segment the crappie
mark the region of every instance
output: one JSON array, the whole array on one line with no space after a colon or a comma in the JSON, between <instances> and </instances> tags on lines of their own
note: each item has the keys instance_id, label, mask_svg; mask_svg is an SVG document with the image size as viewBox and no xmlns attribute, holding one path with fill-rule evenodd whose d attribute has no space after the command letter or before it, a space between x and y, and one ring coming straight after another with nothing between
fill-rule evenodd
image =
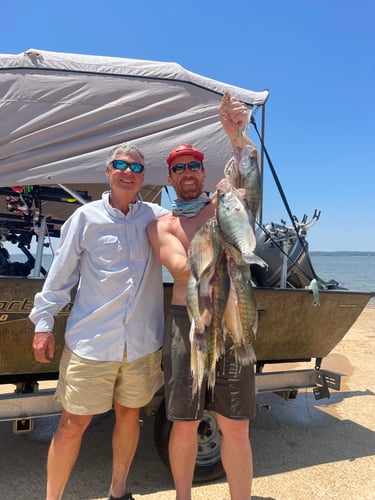
<instances>
[{"instance_id":1,"label":"crappie","mask_svg":"<svg viewBox=\"0 0 375 500\"><path fill-rule=\"evenodd\" d=\"M256 217L259 209L261 198L261 178L258 165L258 157L256 147L249 145L247 145L243 147L242 146L240 154L241 158L238 165L240 181L239 179L240 188L244 189L246 194L245 197L247 204L253 214L254 220Z\"/></svg>"},{"instance_id":2,"label":"crappie","mask_svg":"<svg viewBox=\"0 0 375 500\"><path fill-rule=\"evenodd\" d=\"M187 307L188 311L191 321L191 328L196 332L200 334L204 334L206 324L210 324L211 318L207 316L208 312L204 310L204 314L202 316L200 309L199 297L197 280L193 274L191 274L187 285L186 294Z\"/></svg>"},{"instance_id":3,"label":"crappie","mask_svg":"<svg viewBox=\"0 0 375 500\"><path fill-rule=\"evenodd\" d=\"M205 325L209 324L212 312L210 284L213 275L215 271L216 262L222 250L222 245L221 236L216 219L211 218L196 232L188 248L188 260L191 270L191 274L186 293L187 304L189 312L194 319L195 331L199 333L203 333Z\"/></svg>"},{"instance_id":4,"label":"crappie","mask_svg":"<svg viewBox=\"0 0 375 500\"><path fill-rule=\"evenodd\" d=\"M256 238L254 229L250 224L248 212L242 202L237 195L236 191L227 179L223 179L217 186L218 198L218 203L216 213L217 221L227 248L230 252L230 245L236 250L231 254L238 264L256 264L264 266L264 261L255 254L254 250L256 246Z\"/></svg>"},{"instance_id":5,"label":"crappie","mask_svg":"<svg viewBox=\"0 0 375 500\"><path fill-rule=\"evenodd\" d=\"M214 273L211 284L212 293L211 297L212 303L212 319L202 335L195 332L193 326L190 331L191 351L191 367L193 379L193 395L200 392L202 385L207 381L208 387L214 390L216 375L216 363L219 356L224 353L224 339L223 335L224 319L224 314L227 302L230 286L230 281L225 254L223 251L216 264Z\"/></svg>"},{"instance_id":6,"label":"crappie","mask_svg":"<svg viewBox=\"0 0 375 500\"><path fill-rule=\"evenodd\" d=\"M211 218L196 232L190 243L188 250L188 258L190 265L192 274L194 275L198 283L205 272L214 266L219 254L220 250L215 239L219 236L216 219Z\"/></svg>"},{"instance_id":7,"label":"crappie","mask_svg":"<svg viewBox=\"0 0 375 500\"><path fill-rule=\"evenodd\" d=\"M196 393L200 394L205 378L207 375L208 351L208 347L207 334L206 330L201 334L196 335L193 328L190 329L190 334L191 352L190 356L191 360L191 371L193 379L192 388L192 397L194 397ZM211 343L212 341L211 337L210 339Z\"/></svg>"},{"instance_id":8,"label":"crappie","mask_svg":"<svg viewBox=\"0 0 375 500\"><path fill-rule=\"evenodd\" d=\"M225 325L228 333L231 337L233 341L236 360L242 366L256 362L256 358L252 343L255 339L257 324L257 313L255 296L251 280L251 274L248 266L238 266L233 260L228 265L231 284L230 296L226 310L225 319Z\"/></svg>"},{"instance_id":9,"label":"crappie","mask_svg":"<svg viewBox=\"0 0 375 500\"><path fill-rule=\"evenodd\" d=\"M205 389L205 384L214 391L218 358L225 353L225 344L228 334L232 341L234 354L238 368L256 362L256 356L253 348L258 318L254 291L252 286L250 264L266 266L265 262L255 254L256 245L255 224L261 198L261 180L258 164L257 148L253 145L243 145L242 134L247 130L249 113L245 121L238 121L238 141L236 138L234 156L224 168L224 179L217 185L217 203L215 217L211 218L195 235L190 244L188 251L188 260L191 271L191 276L187 289L187 303L192 323L190 331L191 351L191 367L193 379L193 395ZM223 119L228 118L230 95L226 91L220 112Z\"/></svg>"},{"instance_id":10,"label":"crappie","mask_svg":"<svg viewBox=\"0 0 375 500\"><path fill-rule=\"evenodd\" d=\"M238 165L236 165L234 157L232 157L227 163L224 168L224 175L225 177L230 183L233 187L238 188L240 187L240 174L239 170Z\"/></svg>"},{"instance_id":11,"label":"crappie","mask_svg":"<svg viewBox=\"0 0 375 500\"><path fill-rule=\"evenodd\" d=\"M219 356L224 353L224 338L223 334L224 330L224 315L230 288L230 281L225 253L223 251L221 256L217 262L212 282L212 317L210 325L207 328L207 346L208 356L207 360L208 386L213 389L215 384L216 362Z\"/></svg>"}]
</instances>

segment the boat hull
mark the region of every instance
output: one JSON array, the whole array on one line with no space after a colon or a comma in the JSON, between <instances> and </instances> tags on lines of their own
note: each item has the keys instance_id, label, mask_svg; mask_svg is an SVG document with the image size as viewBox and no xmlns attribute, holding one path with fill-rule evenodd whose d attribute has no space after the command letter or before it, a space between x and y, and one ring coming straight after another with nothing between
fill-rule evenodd
<instances>
[{"instance_id":1,"label":"boat hull","mask_svg":"<svg viewBox=\"0 0 375 500\"><path fill-rule=\"evenodd\" d=\"M263 288L257 287L255 290L259 320L256 342L254 346L258 362L284 362L296 360L307 360L326 357L348 331L366 306L373 293L338 290L321 291L319 299L320 305L314 306L312 290ZM44 278L34 278L0 277L0 383L8 383L20 381L26 375L37 380L57 377L59 362L64 344L64 331L66 322L72 303L68 304L57 316L55 321L56 355L50 364L37 363L33 358L32 343L34 326L27 317L32 307L35 293L41 290ZM165 312L167 312L171 300L172 284L164 284Z\"/></svg>"}]
</instances>

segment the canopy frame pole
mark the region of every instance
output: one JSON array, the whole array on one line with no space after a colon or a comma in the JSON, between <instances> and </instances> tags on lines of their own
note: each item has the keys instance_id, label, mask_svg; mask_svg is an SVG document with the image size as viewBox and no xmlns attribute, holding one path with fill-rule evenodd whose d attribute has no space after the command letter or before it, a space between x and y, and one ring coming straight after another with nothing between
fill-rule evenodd
<instances>
[{"instance_id":1,"label":"canopy frame pole","mask_svg":"<svg viewBox=\"0 0 375 500\"><path fill-rule=\"evenodd\" d=\"M260 162L260 166L261 188L261 196L259 209L258 216L259 220L259 224L262 225L263 223L263 197L264 189L263 191L264 181L264 149L265 127L265 108L266 104L262 105L261 126L261 135L262 141L261 139Z\"/></svg>"},{"instance_id":2,"label":"canopy frame pole","mask_svg":"<svg viewBox=\"0 0 375 500\"><path fill-rule=\"evenodd\" d=\"M37 237L37 248L34 267L33 276L38 278L40 275L42 264L42 260L44 244L45 237L47 233L47 218L44 216L41 221L39 228L34 228L34 232L36 233Z\"/></svg>"}]
</instances>

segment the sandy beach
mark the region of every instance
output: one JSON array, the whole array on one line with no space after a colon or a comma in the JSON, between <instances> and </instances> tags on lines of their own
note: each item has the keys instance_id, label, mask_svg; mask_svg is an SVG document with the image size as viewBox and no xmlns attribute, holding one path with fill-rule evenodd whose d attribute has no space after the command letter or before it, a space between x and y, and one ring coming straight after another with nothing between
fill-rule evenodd
<instances>
[{"instance_id":1,"label":"sandy beach","mask_svg":"<svg viewBox=\"0 0 375 500\"><path fill-rule=\"evenodd\" d=\"M296 400L286 401L273 394L258 395L258 413L250 429L254 460L253 500L368 500L375 499L375 370L375 304L371 303L363 312L346 336L323 362L322 367L344 374L340 391L331 391L330 398L316 401L311 390L301 391ZM12 422L0 422L0 500L43 500L45 485L45 465L49 443L58 422L58 416L34 420L34 430L28 434L13 434ZM64 500L106 500L110 480L112 412L95 418L85 436L80 455L64 494ZM136 499L153 499L174 500L174 490L170 474L158 457L153 442L153 417L144 416L140 443L129 478L129 487ZM225 478L212 483L193 486L193 500L228 500L229 494Z\"/></svg>"}]
</instances>

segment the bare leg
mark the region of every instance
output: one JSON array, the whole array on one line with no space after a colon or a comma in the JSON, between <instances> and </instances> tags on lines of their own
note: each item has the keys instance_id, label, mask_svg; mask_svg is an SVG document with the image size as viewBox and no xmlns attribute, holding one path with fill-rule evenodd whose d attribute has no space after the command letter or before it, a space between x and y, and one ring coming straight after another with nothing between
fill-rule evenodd
<instances>
[{"instance_id":1,"label":"bare leg","mask_svg":"<svg viewBox=\"0 0 375 500\"><path fill-rule=\"evenodd\" d=\"M199 421L178 422L174 421L172 428L169 443L169 455L174 482L176 490L176 500L191 500L191 493L194 470L197 452L197 432Z\"/></svg>"},{"instance_id":2,"label":"bare leg","mask_svg":"<svg viewBox=\"0 0 375 500\"><path fill-rule=\"evenodd\" d=\"M230 491L231 500L251 500L251 489L253 473L253 467L252 454L249 436L249 420L239 420L229 419L221 415L217 414L217 421L222 432L221 455L223 465L226 473Z\"/></svg>"},{"instance_id":3,"label":"bare leg","mask_svg":"<svg viewBox=\"0 0 375 500\"><path fill-rule=\"evenodd\" d=\"M114 405L116 420L112 438L113 458L111 490L111 495L116 498L124 495L126 491L126 481L133 458L137 448L140 433L139 420L139 408L129 408L122 406L115 401Z\"/></svg>"},{"instance_id":4,"label":"bare leg","mask_svg":"<svg viewBox=\"0 0 375 500\"><path fill-rule=\"evenodd\" d=\"M91 416L74 415L63 410L58 428L51 442L48 455L47 470L47 491L46 500L60 500L69 477L78 456L81 444L82 437L92 418Z\"/></svg>"}]
</instances>

